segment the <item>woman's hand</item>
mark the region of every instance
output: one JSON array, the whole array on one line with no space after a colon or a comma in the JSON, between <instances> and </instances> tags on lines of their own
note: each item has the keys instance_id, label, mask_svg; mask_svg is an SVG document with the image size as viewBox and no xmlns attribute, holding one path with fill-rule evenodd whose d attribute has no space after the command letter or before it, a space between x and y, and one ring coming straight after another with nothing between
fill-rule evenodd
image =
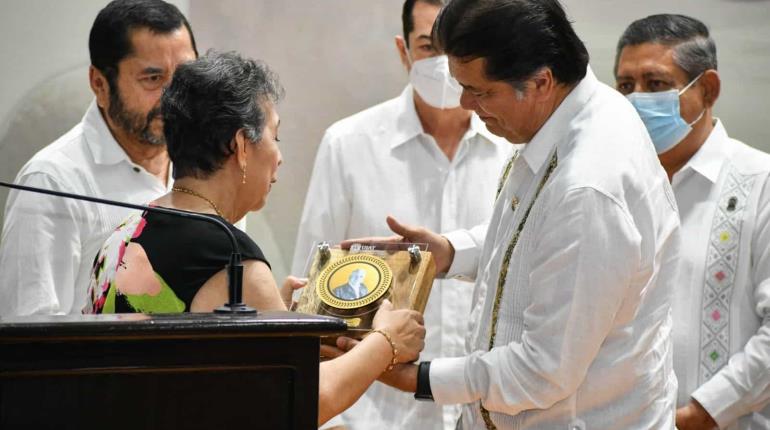
<instances>
[{"instance_id":1,"label":"woman's hand","mask_svg":"<svg viewBox=\"0 0 770 430\"><path fill-rule=\"evenodd\" d=\"M295 304L297 304L293 302L293 295L294 291L298 290L306 286L308 280L305 278L300 278L292 276L288 276L285 280L283 284L280 289L280 294L283 301L285 305L287 310L293 310Z\"/></svg>"},{"instance_id":2,"label":"woman's hand","mask_svg":"<svg viewBox=\"0 0 770 430\"><path fill-rule=\"evenodd\" d=\"M372 328L381 330L389 334L399 353L396 358L398 363L414 362L419 356L420 351L424 348L425 329L423 316L418 312L410 310L394 310L390 301L384 300L374 318ZM335 358L343 355L358 345L361 341L342 336L336 339L336 346L321 345L321 355L325 358Z\"/></svg>"},{"instance_id":3,"label":"woman's hand","mask_svg":"<svg viewBox=\"0 0 770 430\"><path fill-rule=\"evenodd\" d=\"M342 337L337 340L337 348L322 346L329 353L325 356L337 356L337 358L319 363L319 418L317 422L322 423L351 406L380 375L391 365L394 357L397 363L416 360L423 347L425 332L422 315L417 312L409 310L394 310L391 303L385 299L374 317L373 328L381 331L389 336L398 351L396 357L391 356L393 345L380 333L373 333L358 341ZM389 381L406 389L410 389L406 375L396 381Z\"/></svg>"},{"instance_id":4,"label":"woman's hand","mask_svg":"<svg viewBox=\"0 0 770 430\"><path fill-rule=\"evenodd\" d=\"M390 301L385 300L381 305L373 320L372 328L384 331L390 336L397 350L396 362L403 363L415 361L424 347L425 330L423 317L419 312L404 309L394 310Z\"/></svg>"}]
</instances>

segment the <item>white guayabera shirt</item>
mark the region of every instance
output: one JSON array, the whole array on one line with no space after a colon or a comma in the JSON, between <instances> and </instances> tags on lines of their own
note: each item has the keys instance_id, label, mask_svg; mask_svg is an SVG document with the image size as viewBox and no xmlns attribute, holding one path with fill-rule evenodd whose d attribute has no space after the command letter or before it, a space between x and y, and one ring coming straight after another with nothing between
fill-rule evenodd
<instances>
[{"instance_id":1,"label":"white guayabera shirt","mask_svg":"<svg viewBox=\"0 0 770 430\"><path fill-rule=\"evenodd\" d=\"M715 127L702 147L674 177L672 182L682 221L682 269L674 298L674 364L679 383L678 406L684 406L692 397L698 400L722 428L739 430L770 429L770 156L729 137L721 122L717 121Z\"/></svg>"},{"instance_id":2,"label":"white guayabera shirt","mask_svg":"<svg viewBox=\"0 0 770 430\"><path fill-rule=\"evenodd\" d=\"M392 214L402 222L425 226L437 231L471 227L489 218L501 169L510 156L512 145L488 132L475 114L453 160L449 161L431 136L424 132L414 106L412 87L408 86L400 96L338 122L328 129L319 148L299 229L292 273L304 276L305 265L314 242L327 241L334 244L348 238L376 235L392 235L385 222L386 215ZM355 405L342 415L342 420L350 429L378 429L453 430L460 410L417 401L410 395L376 382ZM439 280L434 283L425 313L427 331L425 348L421 355L422 360L462 354L473 284L455 280Z\"/></svg>"},{"instance_id":3,"label":"white guayabera shirt","mask_svg":"<svg viewBox=\"0 0 770 430\"><path fill-rule=\"evenodd\" d=\"M0 316L79 313L84 304L94 257L106 238L132 210L20 191L12 190L8 197L0 246ZM79 124L31 158L17 175L15 182L19 184L140 204L145 204L168 192L171 182L164 184L140 166L132 162L115 140L94 101L90 106Z\"/></svg>"},{"instance_id":4,"label":"white guayabera shirt","mask_svg":"<svg viewBox=\"0 0 770 430\"><path fill-rule=\"evenodd\" d=\"M521 152L497 201L484 239L478 229L447 234L457 251L451 273L476 277L466 357L434 359L429 373L433 395L439 404L463 404L463 430L487 429L480 407L484 405L497 429L616 429L673 429L677 382L672 369L670 298L676 275L679 246L679 225L673 193L642 122L628 101L613 89L599 83L589 68L586 75ZM559 161L532 208L512 256L500 302L494 348L489 350L490 329L502 257L532 199L555 150Z\"/></svg>"}]
</instances>

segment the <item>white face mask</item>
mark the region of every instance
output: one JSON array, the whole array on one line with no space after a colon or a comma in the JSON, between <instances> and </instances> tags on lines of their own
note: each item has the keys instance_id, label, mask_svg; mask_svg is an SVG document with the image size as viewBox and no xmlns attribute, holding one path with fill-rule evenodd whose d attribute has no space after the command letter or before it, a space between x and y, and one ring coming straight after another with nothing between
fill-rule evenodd
<instances>
[{"instance_id":1,"label":"white face mask","mask_svg":"<svg viewBox=\"0 0 770 430\"><path fill-rule=\"evenodd\" d=\"M415 61L412 62L407 50L407 56L412 64L410 72L410 82L421 98L429 105L436 108L445 109L456 108L460 106L460 99L462 92L462 88L458 82L450 75L448 64L448 57L444 55L435 56Z\"/></svg>"}]
</instances>

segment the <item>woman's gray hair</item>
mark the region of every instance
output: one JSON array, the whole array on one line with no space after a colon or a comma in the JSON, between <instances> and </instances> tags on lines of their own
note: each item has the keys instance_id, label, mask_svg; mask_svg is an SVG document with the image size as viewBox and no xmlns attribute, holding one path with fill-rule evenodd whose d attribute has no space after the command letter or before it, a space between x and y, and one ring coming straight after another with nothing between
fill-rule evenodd
<instances>
[{"instance_id":1,"label":"woman's gray hair","mask_svg":"<svg viewBox=\"0 0 770 430\"><path fill-rule=\"evenodd\" d=\"M615 63L615 74L617 74L618 61L623 48L646 43L655 43L673 47L673 61L687 73L688 77L692 80L707 70L717 70L717 55L715 41L711 38L707 26L699 20L684 15L668 14L657 14L633 22L625 31L618 42Z\"/></svg>"},{"instance_id":2,"label":"woman's gray hair","mask_svg":"<svg viewBox=\"0 0 770 430\"><path fill-rule=\"evenodd\" d=\"M285 95L277 75L263 62L245 58L234 52L208 51L202 58L181 65L176 69L172 82L161 97L161 109L164 121L164 129L169 155L174 167L173 175L175 179L187 177L205 178L222 167L225 160L234 153L232 141L238 131L242 130L247 139L253 142L260 141L266 120L266 103L279 101Z\"/></svg>"}]
</instances>

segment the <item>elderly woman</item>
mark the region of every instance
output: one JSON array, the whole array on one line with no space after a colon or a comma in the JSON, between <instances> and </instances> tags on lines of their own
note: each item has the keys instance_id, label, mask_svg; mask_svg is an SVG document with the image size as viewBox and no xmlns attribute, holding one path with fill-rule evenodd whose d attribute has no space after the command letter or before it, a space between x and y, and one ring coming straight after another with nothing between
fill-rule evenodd
<instances>
[{"instance_id":1,"label":"elderly woman","mask_svg":"<svg viewBox=\"0 0 770 430\"><path fill-rule=\"evenodd\" d=\"M247 214L263 207L282 160L278 144L279 119L275 106L283 91L275 74L264 64L229 53L212 52L198 60L179 66L161 101L165 133L175 181L172 191L150 204L219 217L228 224L236 238L244 261L243 298L246 303L260 310L286 310L285 304L273 279L267 260L256 243L231 224ZM89 288L89 302L83 312L90 313L141 312L208 312L227 301L226 266L230 251L228 239L220 230L208 224L146 211L128 218L106 241L95 261ZM319 424L350 406L381 373L393 364L414 361L422 348L425 331L419 313L394 309L386 302L374 317L375 335L367 337L348 354L320 365ZM297 282L289 279L282 290L288 296Z\"/></svg>"}]
</instances>

